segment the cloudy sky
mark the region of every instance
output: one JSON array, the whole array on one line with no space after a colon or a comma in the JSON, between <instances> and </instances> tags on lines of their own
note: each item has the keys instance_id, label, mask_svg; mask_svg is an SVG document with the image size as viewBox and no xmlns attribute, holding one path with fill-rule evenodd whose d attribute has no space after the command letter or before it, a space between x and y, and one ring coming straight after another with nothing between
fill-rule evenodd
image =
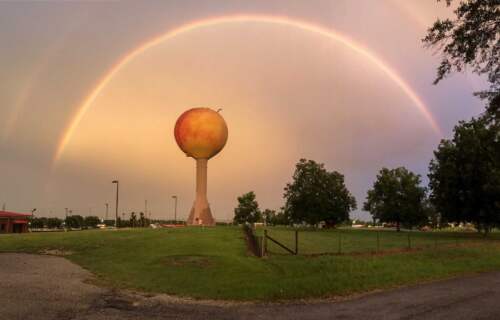
<instances>
[{"instance_id":1,"label":"cloudy sky","mask_svg":"<svg viewBox=\"0 0 500 320\"><path fill-rule=\"evenodd\" d=\"M172 194L179 197L179 217L186 218L194 198L195 161L185 157L175 144L173 130L176 118L186 109L203 106L222 109L229 128L229 139L225 149L209 162L209 199L215 219L226 220L232 218L237 196L253 189L262 208L278 209L283 203L283 187L291 179L295 163L301 158L313 159L345 175L347 185L361 206L378 170L382 167L404 166L425 176L429 160L440 139L449 137L456 122L478 114L483 110L482 103L471 94L485 86L481 80L469 74L455 75L437 86L432 85L439 56L422 47L421 39L436 18L449 16L452 10L433 0L229 1L168 1L0 2L0 204L5 203L8 210L25 212L37 207L40 215L63 217L66 206L79 214L104 216L105 203L109 202L114 213L114 179L120 179L121 212L142 211L146 198L153 218L173 218ZM367 219L370 215L359 210L351 216Z\"/></svg>"}]
</instances>

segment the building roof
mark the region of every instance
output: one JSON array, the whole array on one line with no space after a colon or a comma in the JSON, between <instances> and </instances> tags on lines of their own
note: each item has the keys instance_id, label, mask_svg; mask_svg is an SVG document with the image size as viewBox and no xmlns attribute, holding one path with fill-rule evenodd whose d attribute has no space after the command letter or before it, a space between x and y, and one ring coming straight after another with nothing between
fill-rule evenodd
<instances>
[{"instance_id":1,"label":"building roof","mask_svg":"<svg viewBox=\"0 0 500 320\"><path fill-rule=\"evenodd\" d=\"M0 211L0 219L1 217L18 218L22 218L31 216L31 214L16 213L12 212L4 211Z\"/></svg>"}]
</instances>

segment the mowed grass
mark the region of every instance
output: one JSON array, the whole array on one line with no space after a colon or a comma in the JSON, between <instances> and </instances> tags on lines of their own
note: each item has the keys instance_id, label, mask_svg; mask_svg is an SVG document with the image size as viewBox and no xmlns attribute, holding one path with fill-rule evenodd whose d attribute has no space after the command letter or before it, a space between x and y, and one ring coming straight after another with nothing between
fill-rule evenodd
<instances>
[{"instance_id":1,"label":"mowed grass","mask_svg":"<svg viewBox=\"0 0 500 320\"><path fill-rule=\"evenodd\" d=\"M479 242L472 245L446 246L436 249L430 249L383 255L345 255L297 256L277 254L261 259L248 255L241 229L236 227L217 227L213 228L152 229L108 231L101 230L60 233L40 233L0 236L0 252L20 252L37 253L53 250L66 252L68 259L93 272L103 284L117 287L206 299L253 300L269 301L298 298L337 296L449 277L476 272L500 270L500 246L498 241ZM360 238L373 236L365 231L354 231ZM314 236L308 240L312 253L315 242Z\"/></svg>"},{"instance_id":2,"label":"mowed grass","mask_svg":"<svg viewBox=\"0 0 500 320\"><path fill-rule=\"evenodd\" d=\"M368 229L324 229L320 230L312 229L300 229L298 235L298 244L299 254L310 255L329 253L358 253L381 252L393 251L411 249L420 249L437 248L456 245L465 245L484 240L483 236L477 233L445 232L420 232L416 231L398 232L386 229ZM287 227L267 227L268 235L293 250L295 250L295 230ZM286 254L288 252L270 240L267 244L269 252L273 254ZM500 234L494 233L490 235L489 239L500 238ZM257 228L256 235L263 236L263 228Z\"/></svg>"}]
</instances>

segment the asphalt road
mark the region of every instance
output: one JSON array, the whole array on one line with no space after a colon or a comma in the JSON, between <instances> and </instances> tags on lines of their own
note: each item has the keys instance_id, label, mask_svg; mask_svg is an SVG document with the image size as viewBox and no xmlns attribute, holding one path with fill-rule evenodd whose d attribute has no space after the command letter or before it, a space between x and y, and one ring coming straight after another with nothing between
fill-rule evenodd
<instances>
[{"instance_id":1,"label":"asphalt road","mask_svg":"<svg viewBox=\"0 0 500 320\"><path fill-rule=\"evenodd\" d=\"M212 302L192 302L162 295L148 296L127 292L120 292L95 286L88 282L92 275L78 266L60 257L41 255L13 254L0 254L0 320L31 320L60 319L85 320L169 319L366 319L500 319L500 272L489 273L463 278L437 282L366 295L348 300L336 302L329 301L310 303L270 304L224 304Z\"/></svg>"}]
</instances>

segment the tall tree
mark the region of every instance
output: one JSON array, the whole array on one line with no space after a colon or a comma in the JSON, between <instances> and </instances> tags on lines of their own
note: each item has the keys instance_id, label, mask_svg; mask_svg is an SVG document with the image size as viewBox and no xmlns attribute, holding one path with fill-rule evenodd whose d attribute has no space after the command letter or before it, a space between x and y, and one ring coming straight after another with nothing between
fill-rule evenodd
<instances>
[{"instance_id":1,"label":"tall tree","mask_svg":"<svg viewBox=\"0 0 500 320\"><path fill-rule=\"evenodd\" d=\"M427 222L427 218L425 214L424 205L426 191L424 187L420 186L421 180L419 175L412 172L403 167L391 169L384 168L380 171L374 184L367 194L367 199L364 205L364 210L368 211L377 219L381 222L395 223L399 232L401 225L410 228L421 225Z\"/></svg>"},{"instance_id":2,"label":"tall tree","mask_svg":"<svg viewBox=\"0 0 500 320\"><path fill-rule=\"evenodd\" d=\"M146 215L142 212L140 212L139 216L140 216L139 220L139 224L141 227L145 227L147 223L145 216Z\"/></svg>"},{"instance_id":3,"label":"tall tree","mask_svg":"<svg viewBox=\"0 0 500 320\"><path fill-rule=\"evenodd\" d=\"M330 172L325 169L324 164L317 163L312 160L300 159L296 166L293 178L293 182L287 184L284 190L285 206L284 208L285 214L293 223L306 223L312 225L316 225L321 222L325 222L329 225L336 225L349 219L349 212L357 208L355 199L347 189L344 182L344 176L338 172L334 171Z\"/></svg>"},{"instance_id":4,"label":"tall tree","mask_svg":"<svg viewBox=\"0 0 500 320\"><path fill-rule=\"evenodd\" d=\"M137 216L135 212L131 212L129 222L130 220L130 224L132 228L136 227L137 225Z\"/></svg>"},{"instance_id":5,"label":"tall tree","mask_svg":"<svg viewBox=\"0 0 500 320\"><path fill-rule=\"evenodd\" d=\"M233 220L235 224L249 223L253 223L258 222L262 220L262 216L259 207L257 200L256 202L256 197L255 192L251 191L237 198L238 202L238 206L234 210L235 215Z\"/></svg>"},{"instance_id":6,"label":"tall tree","mask_svg":"<svg viewBox=\"0 0 500 320\"><path fill-rule=\"evenodd\" d=\"M65 225L70 228L81 228L85 226L84 222L84 218L80 215L70 215L65 218Z\"/></svg>"},{"instance_id":7,"label":"tall tree","mask_svg":"<svg viewBox=\"0 0 500 320\"><path fill-rule=\"evenodd\" d=\"M270 225L274 225L275 224L276 216L276 210L266 209L262 212L262 217L266 224Z\"/></svg>"},{"instance_id":8,"label":"tall tree","mask_svg":"<svg viewBox=\"0 0 500 320\"><path fill-rule=\"evenodd\" d=\"M99 223L101 222L99 218L100 217L94 216L86 216L84 219L84 223L87 228L96 228Z\"/></svg>"},{"instance_id":9,"label":"tall tree","mask_svg":"<svg viewBox=\"0 0 500 320\"><path fill-rule=\"evenodd\" d=\"M488 233L492 227L500 225L500 137L499 122L492 120L490 116L486 115L468 122L462 121L454 128L454 137L450 140L442 140L438 148L434 153L434 158L429 165L429 175L431 192L431 200L444 219L453 222L470 222L475 224L478 230Z\"/></svg>"},{"instance_id":10,"label":"tall tree","mask_svg":"<svg viewBox=\"0 0 500 320\"><path fill-rule=\"evenodd\" d=\"M56 217L52 217L47 219L47 227L50 229L56 229L61 228L63 221L63 220Z\"/></svg>"},{"instance_id":11,"label":"tall tree","mask_svg":"<svg viewBox=\"0 0 500 320\"><path fill-rule=\"evenodd\" d=\"M442 20L438 19L429 30L423 41L426 46L437 48L442 54L442 59L438 68L437 76L434 82L437 83L453 72L461 72L468 67L474 72L480 75L486 75L491 85L490 90L479 94L483 96L493 97L498 95L500 90L500 0L465 0L460 1L455 11L455 18ZM451 4L453 0L446 0L447 7Z\"/></svg>"}]
</instances>

